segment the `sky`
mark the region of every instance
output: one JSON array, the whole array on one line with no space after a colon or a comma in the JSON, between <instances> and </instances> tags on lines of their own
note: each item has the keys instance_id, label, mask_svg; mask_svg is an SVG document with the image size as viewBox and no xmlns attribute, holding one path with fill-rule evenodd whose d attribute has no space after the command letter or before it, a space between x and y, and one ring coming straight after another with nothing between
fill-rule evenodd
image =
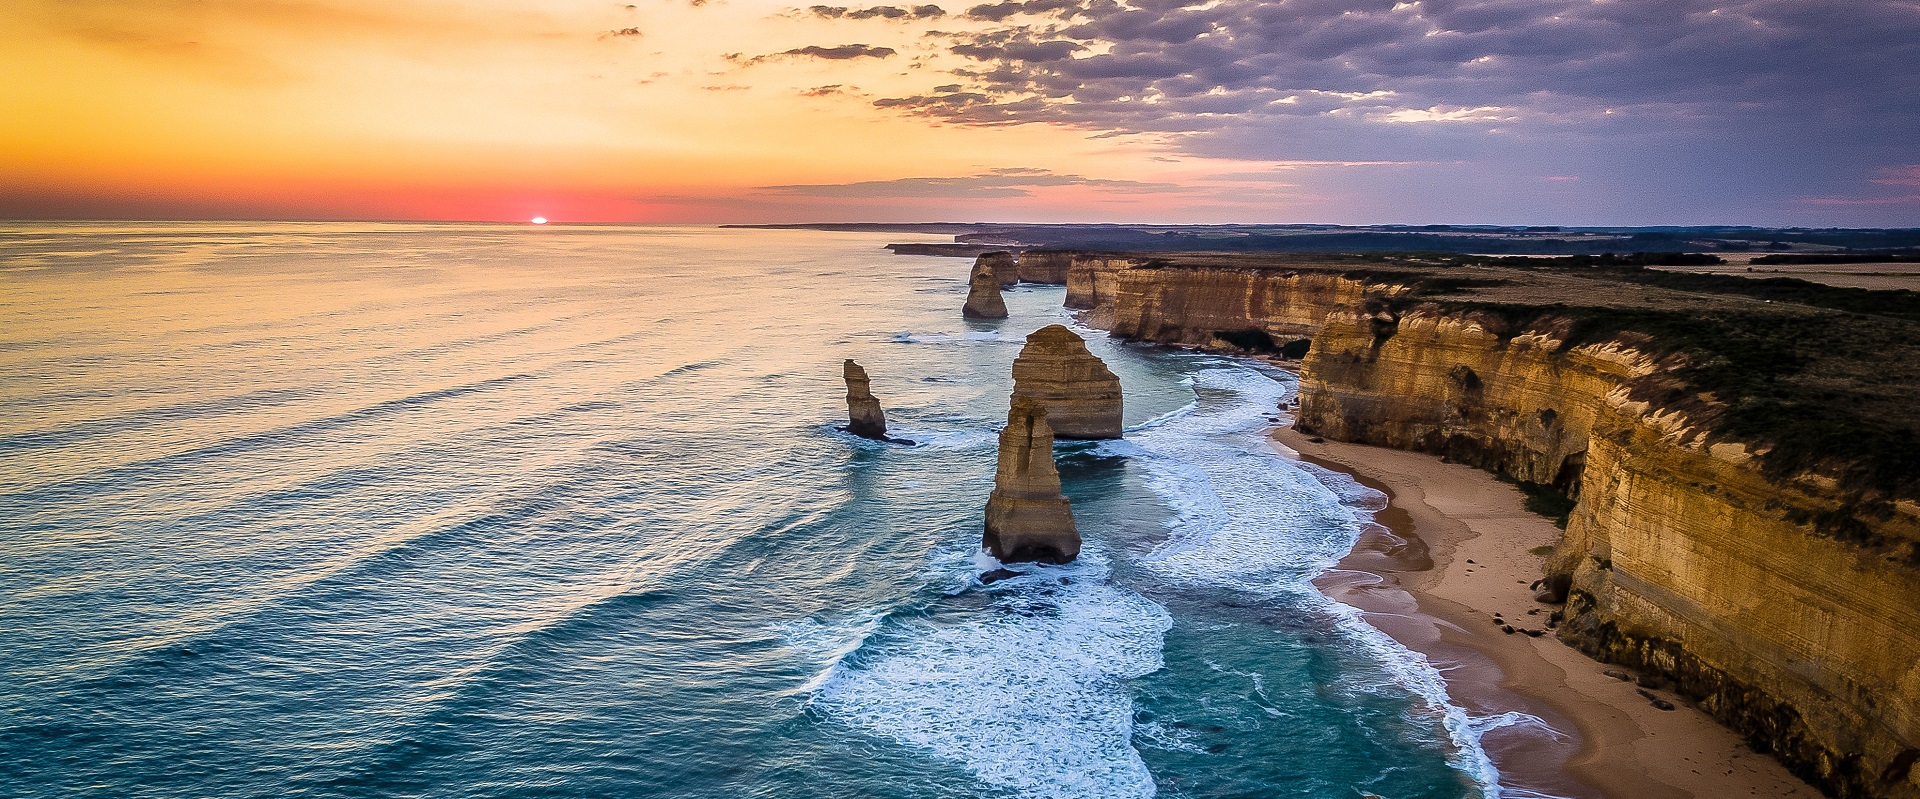
<instances>
[{"instance_id":1,"label":"sky","mask_svg":"<svg viewBox=\"0 0 1920 799\"><path fill-rule=\"evenodd\" d=\"M585 223L911 221L1429 224L1920 226L1920 0L1010 0L982 4L800 5L764 0L469 0L8 0L0 12L0 218L527 220Z\"/></svg>"}]
</instances>

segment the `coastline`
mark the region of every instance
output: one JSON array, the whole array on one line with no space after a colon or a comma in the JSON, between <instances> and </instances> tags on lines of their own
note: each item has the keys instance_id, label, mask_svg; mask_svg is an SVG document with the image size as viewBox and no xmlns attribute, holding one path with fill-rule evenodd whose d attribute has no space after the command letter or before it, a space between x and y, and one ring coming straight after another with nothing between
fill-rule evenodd
<instances>
[{"instance_id":1,"label":"coastline","mask_svg":"<svg viewBox=\"0 0 1920 799\"><path fill-rule=\"evenodd\" d=\"M1540 576L1540 558L1529 551L1556 542L1559 532L1550 521L1523 508L1521 492L1484 471L1420 453L1313 439L1287 427L1274 427L1269 440L1285 455L1346 474L1388 495L1389 502L1345 559L1314 582L1328 597L1360 609L1367 621L1410 649L1422 653L1442 671L1454 702L1477 720L1516 711L1537 717L1568 736L1557 738L1525 725L1486 730L1481 742L1507 785L1570 799L1675 799L1741 796L1783 799L1815 799L1822 795L1768 755L1752 752L1737 735L1669 691L1642 687L1613 675L1635 677L1629 669L1596 661L1556 639L1546 625L1553 607L1535 602L1528 586ZM1671 711L1654 706L1653 698L1671 704ZM1506 633L1496 614L1517 632Z\"/></svg>"}]
</instances>

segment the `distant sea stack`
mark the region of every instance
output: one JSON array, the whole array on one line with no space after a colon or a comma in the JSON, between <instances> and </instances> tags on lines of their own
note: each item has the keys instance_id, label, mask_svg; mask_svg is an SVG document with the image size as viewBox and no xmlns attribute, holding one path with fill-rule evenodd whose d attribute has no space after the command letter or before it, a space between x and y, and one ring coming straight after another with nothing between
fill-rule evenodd
<instances>
[{"instance_id":1,"label":"distant sea stack","mask_svg":"<svg viewBox=\"0 0 1920 799\"><path fill-rule=\"evenodd\" d=\"M976 264L985 264L991 268L999 283L1002 288L1010 287L1016 285L1021 279L1018 261L1014 253L1005 251L996 251L980 254L976 260Z\"/></svg>"},{"instance_id":2,"label":"distant sea stack","mask_svg":"<svg viewBox=\"0 0 1920 799\"><path fill-rule=\"evenodd\" d=\"M863 367L850 358L843 362L843 372L847 390L847 401L849 409L849 423L845 429L852 434L870 439L887 440L884 410L870 389L870 379Z\"/></svg>"},{"instance_id":3,"label":"distant sea stack","mask_svg":"<svg viewBox=\"0 0 1920 799\"><path fill-rule=\"evenodd\" d=\"M1068 270L1073 264L1076 253L1069 251L1047 250L1028 250L1020 253L1017 258L1019 278L1022 282L1041 284L1066 285Z\"/></svg>"},{"instance_id":4,"label":"distant sea stack","mask_svg":"<svg viewBox=\"0 0 1920 799\"><path fill-rule=\"evenodd\" d=\"M1013 364L1014 396L1031 398L1045 406L1049 423L1055 435L1069 439L1114 439L1122 437L1123 398L1119 379L1100 359L1089 351L1083 339L1064 326L1050 325L1028 336L1026 344Z\"/></svg>"},{"instance_id":5,"label":"distant sea stack","mask_svg":"<svg viewBox=\"0 0 1920 799\"><path fill-rule=\"evenodd\" d=\"M1001 286L991 263L983 256L975 262L969 277L970 290L962 315L968 318L1003 319L1009 315L1000 293Z\"/></svg>"},{"instance_id":6,"label":"distant sea stack","mask_svg":"<svg viewBox=\"0 0 1920 799\"><path fill-rule=\"evenodd\" d=\"M1081 543L1053 456L1053 433L1049 425L1046 407L1032 398L1015 395L1012 400L1008 421L999 438L999 455L994 488L987 503L983 544L1002 563L1031 562L1062 564L1076 559Z\"/></svg>"}]
</instances>

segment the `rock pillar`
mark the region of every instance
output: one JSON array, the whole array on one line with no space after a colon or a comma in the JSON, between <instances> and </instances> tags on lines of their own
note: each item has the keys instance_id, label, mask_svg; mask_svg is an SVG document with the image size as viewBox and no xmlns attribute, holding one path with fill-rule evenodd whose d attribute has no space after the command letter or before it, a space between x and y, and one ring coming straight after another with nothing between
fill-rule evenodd
<instances>
[{"instance_id":1,"label":"rock pillar","mask_svg":"<svg viewBox=\"0 0 1920 799\"><path fill-rule=\"evenodd\" d=\"M1081 543L1053 457L1053 435L1049 426L1046 407L1029 397L1014 396L1007 423L999 438L999 455L994 488L987 503L983 544L1002 563L1027 562L1063 564L1077 558Z\"/></svg>"},{"instance_id":2,"label":"rock pillar","mask_svg":"<svg viewBox=\"0 0 1920 799\"><path fill-rule=\"evenodd\" d=\"M1123 398L1119 379L1100 359L1089 351L1083 339L1064 326L1050 325L1028 336L1027 343L1013 365L1014 395L1032 398L1046 407L1049 425L1058 437L1070 439L1112 439L1122 437Z\"/></svg>"},{"instance_id":3,"label":"rock pillar","mask_svg":"<svg viewBox=\"0 0 1920 799\"><path fill-rule=\"evenodd\" d=\"M1000 294L1001 287L992 264L983 257L975 262L969 277L970 289L968 297L963 309L963 315L968 318L1001 319L1008 317L1008 312Z\"/></svg>"},{"instance_id":4,"label":"rock pillar","mask_svg":"<svg viewBox=\"0 0 1920 799\"><path fill-rule=\"evenodd\" d=\"M885 414L879 402L870 391L870 380L864 369L853 360L847 358L842 366L847 390L846 397L849 409L849 423L845 429L852 434L872 439L887 440Z\"/></svg>"}]
</instances>

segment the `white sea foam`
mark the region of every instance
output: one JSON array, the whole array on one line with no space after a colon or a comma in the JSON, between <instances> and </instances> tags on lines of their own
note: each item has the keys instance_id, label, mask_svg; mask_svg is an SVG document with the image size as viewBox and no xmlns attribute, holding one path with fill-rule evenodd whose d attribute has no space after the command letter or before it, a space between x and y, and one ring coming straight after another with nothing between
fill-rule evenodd
<instances>
[{"instance_id":1,"label":"white sea foam","mask_svg":"<svg viewBox=\"0 0 1920 799\"><path fill-rule=\"evenodd\" d=\"M1071 566L1032 568L1029 574L979 589L991 603L980 612L896 618L861 651L829 668L818 680L812 703L830 716L861 729L965 765L983 782L1026 796L1098 799L1155 796L1155 782L1133 745L1133 706L1125 682L1161 668L1161 643L1172 622L1163 607L1105 581L1105 563L1095 554Z\"/></svg>"},{"instance_id":2,"label":"white sea foam","mask_svg":"<svg viewBox=\"0 0 1920 799\"><path fill-rule=\"evenodd\" d=\"M1323 597L1309 582L1349 551L1374 512L1386 506L1386 497L1347 475L1279 456L1264 439L1269 413L1294 392L1291 382L1236 365L1197 372L1193 387L1204 399L1172 424L1156 425L1135 435L1150 482L1176 511L1168 540L1146 558L1146 565L1171 583L1277 595L1329 613L1343 637L1368 655L1395 687L1419 698L1454 744L1453 765L1474 779L1488 798L1538 796L1529 792L1507 792L1480 742L1486 731L1514 725L1536 726L1558 735L1539 719L1519 712L1475 719L1452 702L1442 675L1422 654L1409 650L1366 622L1358 610ZM1236 395L1231 402L1206 402L1205 396L1216 391Z\"/></svg>"},{"instance_id":3,"label":"white sea foam","mask_svg":"<svg viewBox=\"0 0 1920 799\"><path fill-rule=\"evenodd\" d=\"M917 333L910 331L901 331L892 335L890 340L896 343L919 344L1025 344L1025 336L986 331L969 331L958 333L939 332L927 333Z\"/></svg>"}]
</instances>

